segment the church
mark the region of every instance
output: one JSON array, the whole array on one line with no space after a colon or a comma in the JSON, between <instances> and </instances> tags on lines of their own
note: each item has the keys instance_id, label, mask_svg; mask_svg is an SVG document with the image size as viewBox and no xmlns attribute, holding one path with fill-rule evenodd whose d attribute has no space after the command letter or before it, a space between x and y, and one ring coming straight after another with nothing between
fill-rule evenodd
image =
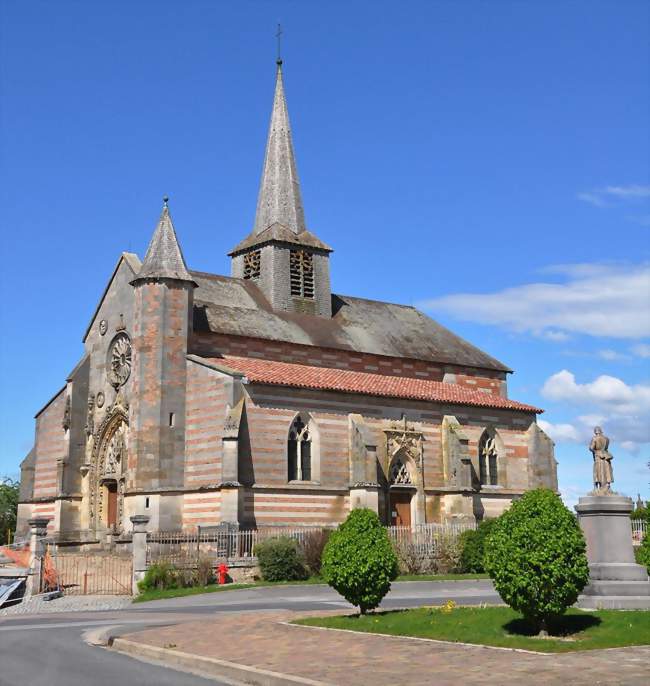
<instances>
[{"instance_id":1,"label":"church","mask_svg":"<svg viewBox=\"0 0 650 686\"><path fill-rule=\"evenodd\" d=\"M131 532L131 515L148 514L150 531L180 531L227 523L245 529L272 526L336 525L355 507L373 508L387 526L479 520L499 514L524 491L542 486L558 490L553 443L535 422L540 409L507 397L508 367L412 307L333 293L328 269L333 249L306 226L283 83L282 62L278 59L273 107L253 230L231 250L231 277L195 271L187 266L166 199L144 259L126 251L120 256L83 337L84 353L59 390L35 416L35 444L22 463L18 536L26 534L29 517L49 517L49 534L63 543L92 544Z\"/></svg>"}]
</instances>

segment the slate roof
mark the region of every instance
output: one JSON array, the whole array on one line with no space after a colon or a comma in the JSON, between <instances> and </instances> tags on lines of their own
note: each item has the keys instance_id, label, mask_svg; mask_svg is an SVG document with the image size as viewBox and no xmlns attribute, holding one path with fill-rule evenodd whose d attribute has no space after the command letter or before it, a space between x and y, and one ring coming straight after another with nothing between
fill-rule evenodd
<instances>
[{"instance_id":1,"label":"slate roof","mask_svg":"<svg viewBox=\"0 0 650 686\"><path fill-rule=\"evenodd\" d=\"M164 278L189 281L191 280L174 228L173 223L167 205L166 200L163 209L146 254L135 280L151 278Z\"/></svg>"},{"instance_id":2,"label":"slate roof","mask_svg":"<svg viewBox=\"0 0 650 686\"><path fill-rule=\"evenodd\" d=\"M257 203L254 227L251 233L232 250L230 255L273 241L310 247L331 252L331 248L306 229L304 213L287 105L284 90L281 60L277 64L275 92Z\"/></svg>"},{"instance_id":3,"label":"slate roof","mask_svg":"<svg viewBox=\"0 0 650 686\"><path fill-rule=\"evenodd\" d=\"M255 223L253 233L258 234L277 222L287 227L296 235L306 229L297 168L293 147L287 106L284 91L281 62L277 66L274 99L256 211Z\"/></svg>"},{"instance_id":4,"label":"slate roof","mask_svg":"<svg viewBox=\"0 0 650 686\"><path fill-rule=\"evenodd\" d=\"M507 372L511 371L508 367L450 331L413 307L347 296L332 295L332 319L274 310L254 281L191 271L191 278L199 285L194 294L195 307L194 322L195 330L204 331L312 346L472 367Z\"/></svg>"},{"instance_id":5,"label":"slate roof","mask_svg":"<svg viewBox=\"0 0 650 686\"><path fill-rule=\"evenodd\" d=\"M334 391L384 397L409 399L451 404L512 410L533 413L543 413L539 408L478 390L459 385L417 378L394 376L268 360L225 355L219 358L201 358L190 356L195 361L204 361L223 371L230 370L244 375L249 383Z\"/></svg>"}]
</instances>

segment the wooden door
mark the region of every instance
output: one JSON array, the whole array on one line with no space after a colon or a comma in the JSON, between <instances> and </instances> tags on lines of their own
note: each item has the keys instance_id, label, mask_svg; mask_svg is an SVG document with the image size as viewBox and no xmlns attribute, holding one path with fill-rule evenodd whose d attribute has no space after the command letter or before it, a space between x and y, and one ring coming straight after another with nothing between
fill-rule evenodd
<instances>
[{"instance_id":1,"label":"wooden door","mask_svg":"<svg viewBox=\"0 0 650 686\"><path fill-rule=\"evenodd\" d=\"M107 523L108 527L116 526L117 522L117 483L106 483L107 495Z\"/></svg>"},{"instance_id":2,"label":"wooden door","mask_svg":"<svg viewBox=\"0 0 650 686\"><path fill-rule=\"evenodd\" d=\"M391 522L391 526L411 526L411 501L412 495L408 493L391 492L390 496Z\"/></svg>"}]
</instances>

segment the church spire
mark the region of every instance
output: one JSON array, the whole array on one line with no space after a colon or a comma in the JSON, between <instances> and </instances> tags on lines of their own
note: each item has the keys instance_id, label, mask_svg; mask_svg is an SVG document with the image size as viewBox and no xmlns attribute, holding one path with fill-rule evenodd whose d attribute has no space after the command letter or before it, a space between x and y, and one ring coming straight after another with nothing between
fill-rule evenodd
<instances>
[{"instance_id":1,"label":"church spire","mask_svg":"<svg viewBox=\"0 0 650 686\"><path fill-rule=\"evenodd\" d=\"M287 228L294 234L301 234L306 229L296 163L293 149L288 112L284 91L282 72L282 61L278 56L274 101L266 148L262 177L259 192L253 234L258 235L274 224L279 224Z\"/></svg>"},{"instance_id":2,"label":"church spire","mask_svg":"<svg viewBox=\"0 0 650 686\"><path fill-rule=\"evenodd\" d=\"M163 209L140 270L135 280L163 278L187 281L193 281L188 271L173 225L168 206L168 199L166 195L163 199Z\"/></svg>"}]
</instances>

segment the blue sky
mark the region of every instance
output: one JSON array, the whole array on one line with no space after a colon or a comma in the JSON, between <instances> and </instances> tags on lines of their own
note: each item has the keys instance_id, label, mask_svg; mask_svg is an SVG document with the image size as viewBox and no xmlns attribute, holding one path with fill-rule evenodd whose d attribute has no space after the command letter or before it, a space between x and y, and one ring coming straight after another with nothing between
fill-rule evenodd
<instances>
[{"instance_id":1,"label":"blue sky","mask_svg":"<svg viewBox=\"0 0 650 686\"><path fill-rule=\"evenodd\" d=\"M33 415L62 384L82 353L81 337L121 250L144 253L166 192L188 264L195 269L229 274L228 251L251 229L273 90L276 23L284 26L285 80L308 227L333 247L332 278L336 292L418 305L446 325L511 366L510 396L546 407L542 420L555 439L561 487L568 503L590 487L591 459L584 445L596 420L612 438L617 489L649 498L650 422L650 102L649 45L650 5L642 1L506 2L237 2L22 2L5 0L0 4L2 269L0 307L0 473L15 474L33 439Z\"/></svg>"}]
</instances>

